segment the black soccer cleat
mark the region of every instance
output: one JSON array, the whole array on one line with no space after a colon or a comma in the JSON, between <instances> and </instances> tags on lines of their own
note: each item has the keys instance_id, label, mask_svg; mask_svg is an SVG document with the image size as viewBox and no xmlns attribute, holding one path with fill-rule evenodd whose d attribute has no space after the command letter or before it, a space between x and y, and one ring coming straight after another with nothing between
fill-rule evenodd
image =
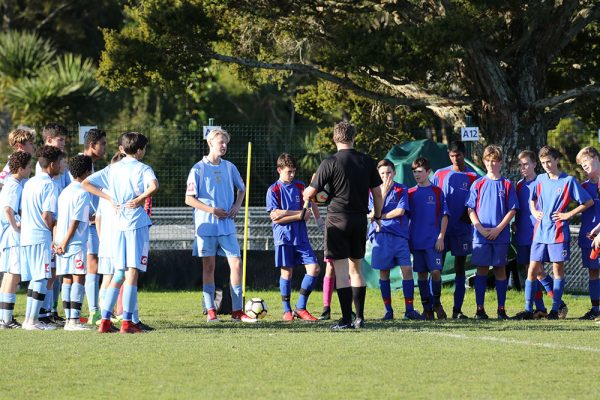
<instances>
[{"instance_id":1,"label":"black soccer cleat","mask_svg":"<svg viewBox=\"0 0 600 400\"><path fill-rule=\"evenodd\" d=\"M321 314L318 318L320 320L330 320L331 318L331 312L330 307L327 307L327 306L323 308L323 312Z\"/></svg>"},{"instance_id":2,"label":"black soccer cleat","mask_svg":"<svg viewBox=\"0 0 600 400\"><path fill-rule=\"evenodd\" d=\"M337 323L331 326L331 330L340 330L355 329L355 327L352 321L345 321L342 319L340 319Z\"/></svg>"},{"instance_id":3,"label":"black soccer cleat","mask_svg":"<svg viewBox=\"0 0 600 400\"><path fill-rule=\"evenodd\" d=\"M558 311L555 310L551 310L548 314L546 318L548 320L556 320L560 319L560 317Z\"/></svg>"},{"instance_id":4,"label":"black soccer cleat","mask_svg":"<svg viewBox=\"0 0 600 400\"><path fill-rule=\"evenodd\" d=\"M583 320L594 320L598 317L600 317L600 312L596 311L595 311L592 309L591 308L588 312L578 319Z\"/></svg>"},{"instance_id":5,"label":"black soccer cleat","mask_svg":"<svg viewBox=\"0 0 600 400\"><path fill-rule=\"evenodd\" d=\"M484 309L479 309L481 310L477 310L475 317L476 320L488 320L489 318Z\"/></svg>"},{"instance_id":6,"label":"black soccer cleat","mask_svg":"<svg viewBox=\"0 0 600 400\"><path fill-rule=\"evenodd\" d=\"M457 319L462 320L469 319L469 317L467 316L460 310L453 309L452 318L452 319L456 320Z\"/></svg>"},{"instance_id":7,"label":"black soccer cleat","mask_svg":"<svg viewBox=\"0 0 600 400\"><path fill-rule=\"evenodd\" d=\"M516 314L512 319L517 320L531 320L535 319L534 314L532 311L528 311L524 310Z\"/></svg>"},{"instance_id":8,"label":"black soccer cleat","mask_svg":"<svg viewBox=\"0 0 600 400\"><path fill-rule=\"evenodd\" d=\"M510 319L505 310L506 309L498 309L497 312L497 316L499 321L506 320Z\"/></svg>"}]
</instances>

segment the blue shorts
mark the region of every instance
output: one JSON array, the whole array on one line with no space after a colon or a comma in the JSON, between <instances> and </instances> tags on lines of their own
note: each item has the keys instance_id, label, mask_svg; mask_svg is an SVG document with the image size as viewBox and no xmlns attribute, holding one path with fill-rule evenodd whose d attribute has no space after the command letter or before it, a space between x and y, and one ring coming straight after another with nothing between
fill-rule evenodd
<instances>
[{"instance_id":1,"label":"blue shorts","mask_svg":"<svg viewBox=\"0 0 600 400\"><path fill-rule=\"evenodd\" d=\"M531 251L530 260L538 262L567 262L570 258L570 243L568 242L548 244L533 242L531 247Z\"/></svg>"},{"instance_id":2,"label":"blue shorts","mask_svg":"<svg viewBox=\"0 0 600 400\"><path fill-rule=\"evenodd\" d=\"M518 245L517 248L517 264L520 265L529 265L530 259L531 249L531 245Z\"/></svg>"},{"instance_id":3,"label":"blue shorts","mask_svg":"<svg viewBox=\"0 0 600 400\"><path fill-rule=\"evenodd\" d=\"M453 256L466 256L472 253L473 239L473 234L464 234L466 235L445 236L444 245L445 251L450 251Z\"/></svg>"},{"instance_id":4,"label":"blue shorts","mask_svg":"<svg viewBox=\"0 0 600 400\"><path fill-rule=\"evenodd\" d=\"M44 242L31 245L23 246L22 245L20 254L21 260L21 280L26 281L48 279L52 277L51 268L51 242Z\"/></svg>"},{"instance_id":5,"label":"blue shorts","mask_svg":"<svg viewBox=\"0 0 600 400\"><path fill-rule=\"evenodd\" d=\"M19 245L3 249L0 253L0 272L9 273L16 275L21 274L20 249Z\"/></svg>"},{"instance_id":6,"label":"blue shorts","mask_svg":"<svg viewBox=\"0 0 600 400\"><path fill-rule=\"evenodd\" d=\"M600 269L600 257L594 260L590 259L591 250L593 250L590 248L581 248L582 263L583 267L590 269Z\"/></svg>"},{"instance_id":7,"label":"blue shorts","mask_svg":"<svg viewBox=\"0 0 600 400\"><path fill-rule=\"evenodd\" d=\"M88 237L87 246L87 254L91 254L96 255L98 254L99 246L99 239L96 227L95 225L89 225Z\"/></svg>"},{"instance_id":8,"label":"blue shorts","mask_svg":"<svg viewBox=\"0 0 600 400\"><path fill-rule=\"evenodd\" d=\"M82 275L86 274L86 259L87 253L82 249L74 254L68 256L60 255L56 255L56 275Z\"/></svg>"},{"instance_id":9,"label":"blue shorts","mask_svg":"<svg viewBox=\"0 0 600 400\"><path fill-rule=\"evenodd\" d=\"M409 251L408 239L384 232L376 233L370 240L372 245L371 264L371 268L379 270L389 270L397 266L411 266L410 249Z\"/></svg>"},{"instance_id":10,"label":"blue shorts","mask_svg":"<svg viewBox=\"0 0 600 400\"><path fill-rule=\"evenodd\" d=\"M297 245L279 245L275 246L275 267L293 267L301 265L316 264L318 262L315 254L309 243Z\"/></svg>"},{"instance_id":11,"label":"blue shorts","mask_svg":"<svg viewBox=\"0 0 600 400\"><path fill-rule=\"evenodd\" d=\"M114 241L113 239L112 259L115 270L123 270L127 268L135 268L143 272L147 269L149 249L149 227L145 226L137 229L125 231L116 231Z\"/></svg>"},{"instance_id":12,"label":"blue shorts","mask_svg":"<svg viewBox=\"0 0 600 400\"><path fill-rule=\"evenodd\" d=\"M507 259L509 244L479 243L473 244L473 249L471 259L471 265L479 267L491 266L498 267L502 267L506 265L508 261Z\"/></svg>"},{"instance_id":13,"label":"blue shorts","mask_svg":"<svg viewBox=\"0 0 600 400\"><path fill-rule=\"evenodd\" d=\"M114 268L111 257L99 257L98 262L98 274L105 275L113 275L114 273Z\"/></svg>"},{"instance_id":14,"label":"blue shorts","mask_svg":"<svg viewBox=\"0 0 600 400\"><path fill-rule=\"evenodd\" d=\"M217 236L206 236L202 237L196 235L192 255L200 257L214 256L218 255L228 257L241 257L241 254L239 244L237 240L237 236L234 232L233 234Z\"/></svg>"},{"instance_id":15,"label":"blue shorts","mask_svg":"<svg viewBox=\"0 0 600 400\"><path fill-rule=\"evenodd\" d=\"M443 257L442 253L435 250L435 247L430 249L418 250L413 250L413 272L431 272L437 270L441 271L443 268Z\"/></svg>"}]
</instances>

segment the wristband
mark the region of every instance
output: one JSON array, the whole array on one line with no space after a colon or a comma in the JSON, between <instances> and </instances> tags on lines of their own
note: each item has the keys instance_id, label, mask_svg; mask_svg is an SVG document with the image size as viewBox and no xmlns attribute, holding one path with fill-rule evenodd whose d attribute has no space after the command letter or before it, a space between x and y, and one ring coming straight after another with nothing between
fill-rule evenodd
<instances>
[{"instance_id":1,"label":"wristband","mask_svg":"<svg viewBox=\"0 0 600 400\"><path fill-rule=\"evenodd\" d=\"M374 216L373 219L376 220L381 220L381 215L378 217Z\"/></svg>"}]
</instances>

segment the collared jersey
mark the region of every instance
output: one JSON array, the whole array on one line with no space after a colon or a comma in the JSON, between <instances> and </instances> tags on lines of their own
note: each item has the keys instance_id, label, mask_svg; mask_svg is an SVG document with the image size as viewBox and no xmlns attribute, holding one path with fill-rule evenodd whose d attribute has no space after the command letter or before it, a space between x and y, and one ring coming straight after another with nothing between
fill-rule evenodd
<instances>
[{"instance_id":1,"label":"collared jersey","mask_svg":"<svg viewBox=\"0 0 600 400\"><path fill-rule=\"evenodd\" d=\"M438 186L432 185L423 187L421 186L415 186L409 189L408 196L410 212L409 239L410 246L412 250L424 250L434 248L441 229L441 222L444 215L448 215L448 211L443 191Z\"/></svg>"},{"instance_id":2,"label":"collared jersey","mask_svg":"<svg viewBox=\"0 0 600 400\"><path fill-rule=\"evenodd\" d=\"M598 192L598 183L591 182L590 180L586 180L581 185L583 189L587 192L594 201L594 205L591 207L583 211L581 215L581 224L578 239L578 243L581 248L592 248L592 240L586 236L592 229L600 223L600 200Z\"/></svg>"},{"instance_id":3,"label":"collared jersey","mask_svg":"<svg viewBox=\"0 0 600 400\"><path fill-rule=\"evenodd\" d=\"M245 191L245 185L238 170L232 162L222 159L218 165L213 165L206 156L202 160L195 164L188 175L186 195L193 196L207 206L223 209L227 211L231 209L235 202L234 187L241 191ZM233 218L219 219L210 213L194 208L194 219L197 236L217 236L235 234L236 230Z\"/></svg>"},{"instance_id":4,"label":"collared jersey","mask_svg":"<svg viewBox=\"0 0 600 400\"><path fill-rule=\"evenodd\" d=\"M535 178L530 181L522 179L517 182L516 189L517 197L519 205L517 211L515 220L516 224L516 232L514 236L515 238L516 244L520 246L531 245L533 236L534 228L536 222L536 218L532 214L529 206L529 202L531 197L531 193L535 188L536 179Z\"/></svg>"},{"instance_id":5,"label":"collared jersey","mask_svg":"<svg viewBox=\"0 0 600 400\"><path fill-rule=\"evenodd\" d=\"M395 182L386 195L382 209L382 214L391 212L395 209L403 209L407 211L410 209L408 199L408 190L405 185ZM409 221L406 212L404 215L391 219L381 219L381 224L379 232L383 232L408 239L409 235ZM369 237L372 237L376 232L376 222L371 222L369 229ZM373 197L371 192L369 198L369 209L373 209Z\"/></svg>"},{"instance_id":6,"label":"collared jersey","mask_svg":"<svg viewBox=\"0 0 600 400\"><path fill-rule=\"evenodd\" d=\"M78 226L73 236L67 245L64 255L69 256L87 248L91 195L83 189L82 184L74 180L60 194L58 200L58 214L57 219L55 243L59 244L62 243L67 234L69 227L73 221L79 221Z\"/></svg>"},{"instance_id":7,"label":"collared jersey","mask_svg":"<svg viewBox=\"0 0 600 400\"><path fill-rule=\"evenodd\" d=\"M433 176L432 183L441 188L445 196L448 209L449 218L448 222L447 235L454 236L466 235L472 233L472 226L461 219L466 211L465 203L468 198L470 188L473 182L479 178L478 174L467 165L465 172L458 172L453 170L451 165L450 166L437 170Z\"/></svg>"},{"instance_id":8,"label":"collared jersey","mask_svg":"<svg viewBox=\"0 0 600 400\"><path fill-rule=\"evenodd\" d=\"M57 211L58 191L58 187L46 172L40 172L26 182L23 189L21 204L21 245L23 246L41 243L51 243L52 239L52 233L48 228L42 217L43 212L50 212L56 217Z\"/></svg>"},{"instance_id":9,"label":"collared jersey","mask_svg":"<svg viewBox=\"0 0 600 400\"><path fill-rule=\"evenodd\" d=\"M510 181L503 177L495 180L485 176L478 179L471 185L469 197L465 205L475 211L480 222L484 228L494 228L498 226L509 211L519 208L518 201L514 187ZM510 243L510 228L508 224L497 237L495 240L490 240L481 235L481 233L475 229L473 231L473 242L483 244L487 243L502 244L506 244Z\"/></svg>"},{"instance_id":10,"label":"collared jersey","mask_svg":"<svg viewBox=\"0 0 600 400\"><path fill-rule=\"evenodd\" d=\"M590 200L590 196L573 177L562 172L557 179L551 179L547 173L539 175L536 180L535 190L532 191L531 198L535 205L535 209L543 213L543 218L535 223L534 231L533 242L549 244L570 242L570 233L568 221L553 221L552 216L555 213L562 213L567 212L568 205L572 201L576 201L582 204Z\"/></svg>"},{"instance_id":11,"label":"collared jersey","mask_svg":"<svg viewBox=\"0 0 600 400\"><path fill-rule=\"evenodd\" d=\"M19 233L13 230L6 215L5 208L8 207L12 209L17 222L20 222L21 202L23 187L23 182L16 179L12 176L8 175L4 180L4 183L0 195L0 249L17 246L20 246L20 237Z\"/></svg>"},{"instance_id":12,"label":"collared jersey","mask_svg":"<svg viewBox=\"0 0 600 400\"><path fill-rule=\"evenodd\" d=\"M285 183L279 180L270 186L266 194L266 211L270 212L276 209L297 211L302 209L303 205L303 193L305 186L300 180L294 180L290 183ZM272 223L273 236L275 245L297 245L309 242L307 229L305 221L295 221L283 224Z\"/></svg>"}]
</instances>

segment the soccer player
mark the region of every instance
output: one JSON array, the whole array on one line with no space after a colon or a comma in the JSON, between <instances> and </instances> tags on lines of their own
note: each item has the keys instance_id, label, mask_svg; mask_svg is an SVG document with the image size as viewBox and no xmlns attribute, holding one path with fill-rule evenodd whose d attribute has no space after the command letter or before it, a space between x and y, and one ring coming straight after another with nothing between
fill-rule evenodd
<instances>
[{"instance_id":1,"label":"soccer player","mask_svg":"<svg viewBox=\"0 0 600 400\"><path fill-rule=\"evenodd\" d=\"M119 290L125 280L123 292L123 320L120 333L140 333L144 331L135 320L138 301L137 290L139 274L147 270L149 249L149 229L151 221L144 208L145 200L158 191L158 182L152 168L140 161L144 157L148 140L143 134L136 132L122 133L120 142L126 157L119 162L93 174L82 182L83 187L92 194L110 201L119 207L119 211L116 215L112 254L115 271L101 308L102 317L98 331L102 333L108 333L113 329L110 318L119 294Z\"/></svg>"},{"instance_id":2,"label":"soccer player","mask_svg":"<svg viewBox=\"0 0 600 400\"><path fill-rule=\"evenodd\" d=\"M516 212L515 221L513 224L514 238L517 248L517 265L522 266L526 272L530 262L531 245L536 219L531 213L529 204L531 193L535 188L535 182L537 175L535 169L537 165L535 152L528 150L524 150L518 154L520 172L523 178L516 183L516 190L519 206ZM535 306L536 308L533 314L535 319L546 318L547 312L543 298L543 286L539 281L535 280L533 284ZM515 319L520 319L520 313L515 315ZM548 274L545 279L552 280Z\"/></svg>"},{"instance_id":3,"label":"soccer player","mask_svg":"<svg viewBox=\"0 0 600 400\"><path fill-rule=\"evenodd\" d=\"M296 161L291 155L284 153L277 158L277 171L279 175L279 180L270 186L266 195L266 208L271 217L275 249L275 266L280 269L279 287L283 305L283 321L292 321L296 317L306 321L317 321L306 309L308 298L314 287L320 271L318 263L309 241L306 222L310 217L310 213L303 209L303 192L306 186L300 181L295 178L296 168ZM291 287L293 268L298 265L305 265L306 273L301 284L300 294L293 313L290 305ZM313 202L312 209L316 221L320 217L317 205Z\"/></svg>"},{"instance_id":4,"label":"soccer player","mask_svg":"<svg viewBox=\"0 0 600 400\"><path fill-rule=\"evenodd\" d=\"M577 153L576 161L586 173L588 179L582 183L582 187L586 190L594 202L594 206L589 208L582 212L581 219L581 224L578 239L578 243L581 249L582 263L585 268L588 268L589 282L589 294L591 302L591 309L579 319L586 320L593 320L600 317L600 258L590 259L592 247L592 237L590 233L600 222L600 200L598 194L598 188L600 176L600 156L597 150L593 147L585 147Z\"/></svg>"},{"instance_id":5,"label":"soccer player","mask_svg":"<svg viewBox=\"0 0 600 400\"><path fill-rule=\"evenodd\" d=\"M31 174L31 154L24 151L17 151L9 156L8 165L11 174L4 179L4 185L0 194L0 272L4 272L0 292L0 329L12 329L22 327L13 317L13 312L16 299L16 288L21 276L20 247L20 224L21 198L24 180Z\"/></svg>"},{"instance_id":6,"label":"soccer player","mask_svg":"<svg viewBox=\"0 0 600 400\"><path fill-rule=\"evenodd\" d=\"M465 204L468 197L471 184L479 177L476 172L466 165L464 160L465 150L464 144L459 141L453 141L448 148L448 154L452 165L448 167L437 170L434 175L432 183L441 188L445 196L449 213L448 227L445 237L444 256L449 250L454 257L455 283L454 302L452 319L464 319L468 318L462 311L462 305L464 300L466 279L465 272L466 256L472 253L472 246L473 232Z\"/></svg>"},{"instance_id":7,"label":"soccer player","mask_svg":"<svg viewBox=\"0 0 600 400\"><path fill-rule=\"evenodd\" d=\"M9 133L8 137L8 141L9 145L14 152L19 151L23 151L33 155L34 151L33 141L35 136L33 131L29 129L23 128L17 128ZM5 178L11 174L9 167L8 162L0 173L0 190L4 182Z\"/></svg>"},{"instance_id":8,"label":"soccer player","mask_svg":"<svg viewBox=\"0 0 600 400\"><path fill-rule=\"evenodd\" d=\"M443 268L443 261L444 242L448 221L448 212L444 194L442 190L430 182L429 175L431 171L429 160L423 157L419 157L413 161L412 166L413 175L417 185L409 189L408 194L410 211L409 240L410 248L413 255L413 270L418 273L418 284L424 312L423 317L428 320L434 320L434 309L439 319L447 318L441 303L441 272ZM430 295L430 286L428 282L428 274L431 279L431 291L433 300Z\"/></svg>"},{"instance_id":9,"label":"soccer player","mask_svg":"<svg viewBox=\"0 0 600 400\"><path fill-rule=\"evenodd\" d=\"M335 286L335 274L332 261L330 259L324 258L325 266L325 272L323 280L323 310L318 320L330 320L331 316L331 302L333 293Z\"/></svg>"},{"instance_id":10,"label":"soccer player","mask_svg":"<svg viewBox=\"0 0 600 400\"><path fill-rule=\"evenodd\" d=\"M68 331L88 330L86 326L80 323L80 316L84 295L84 288L86 276L86 262L89 221L91 201L91 195L81 187L81 182L92 173L92 158L84 155L76 155L69 160L69 170L73 180L60 194L58 200L58 215L54 240L54 247L56 254L56 274L62 277L62 291L63 307L65 311L66 322L64 329Z\"/></svg>"},{"instance_id":11,"label":"soccer player","mask_svg":"<svg viewBox=\"0 0 600 400\"><path fill-rule=\"evenodd\" d=\"M536 219L530 257L530 264L525 289L525 311L521 319L532 319L533 285L534 279L540 280L548 293L552 293L553 302L552 307L546 318L553 320L566 317L567 308L562 299L565 284L564 277L564 263L570 259L570 233L568 220L577 214L592 206L594 202L587 193L574 178L561 171L559 162L561 155L559 151L549 146L544 146L538 153L539 160L546 173L537 176L535 190L531 193L530 208ZM544 279L546 275L542 267L542 262L552 262L554 279L552 288ZM571 200L581 203L571 211L566 211Z\"/></svg>"},{"instance_id":12,"label":"soccer player","mask_svg":"<svg viewBox=\"0 0 600 400\"><path fill-rule=\"evenodd\" d=\"M510 244L510 230L509 225L515 214L518 207L516 192L511 182L500 174L502 163L502 152L500 147L496 145L491 145L484 148L483 159L487 171L487 175L475 181L471 187L469 197L466 202L471 220L475 229L473 235L472 263L478 268L475 280L476 304L477 308L475 318L479 320L487 320L488 316L484 307L487 277L489 266L493 266L498 303L497 315L499 320L504 320L508 319L505 309L507 286L506 268L508 251Z\"/></svg>"},{"instance_id":13,"label":"soccer player","mask_svg":"<svg viewBox=\"0 0 600 400\"><path fill-rule=\"evenodd\" d=\"M405 305L404 319L418 320L423 317L413 308L414 288L413 273L408 242L408 218L405 214L409 208L408 191L405 185L394 182L395 172L395 166L390 160L384 159L377 163L378 173L382 180L381 191L383 204L380 228L374 221L370 224L368 236L372 246L372 254L371 265L373 269L379 270L380 277L379 284L385 310L383 320L394 320L394 311L392 305L390 278L390 270L396 266L400 266L403 279L402 283ZM373 195L370 193L370 209L373 204ZM368 215L372 218L373 214Z\"/></svg>"},{"instance_id":14,"label":"soccer player","mask_svg":"<svg viewBox=\"0 0 600 400\"><path fill-rule=\"evenodd\" d=\"M226 152L230 137L228 133L221 129L212 129L206 137L209 148L209 154L193 166L188 176L185 203L194 208L195 236L193 255L202 257L203 273L203 297L204 305L208 312L207 317L208 322L218 321L214 302L215 288L214 278L215 258L218 254L227 258L230 269L230 276L232 307L232 320L252 323L258 321L244 314L241 282L242 278L242 265L240 248L237 239L234 218L239 211L245 194L245 186L238 170L234 164L222 158ZM237 188L237 198L234 199L234 187Z\"/></svg>"},{"instance_id":15,"label":"soccer player","mask_svg":"<svg viewBox=\"0 0 600 400\"><path fill-rule=\"evenodd\" d=\"M56 329L55 325L45 323L39 320L40 309L46 297L48 280L52 275L51 269L52 233L55 225L57 209L58 189L52 178L60 175L65 169L64 153L58 148L53 146L45 146L38 151L38 162L42 170L26 182L22 193L21 238L21 277L23 281L29 281L25 318L22 327L27 330L49 330Z\"/></svg>"}]
</instances>

